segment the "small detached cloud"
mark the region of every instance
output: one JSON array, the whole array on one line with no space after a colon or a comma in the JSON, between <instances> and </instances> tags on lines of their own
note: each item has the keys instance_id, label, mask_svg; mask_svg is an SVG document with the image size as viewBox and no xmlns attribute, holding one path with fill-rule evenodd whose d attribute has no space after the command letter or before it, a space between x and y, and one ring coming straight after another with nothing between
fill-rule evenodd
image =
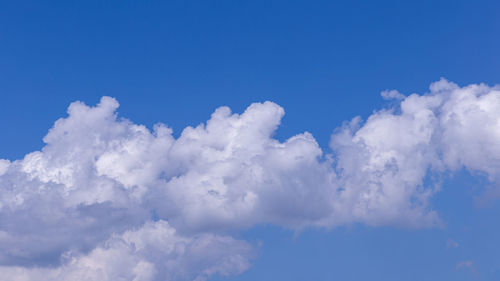
<instances>
[{"instance_id":1,"label":"small detached cloud","mask_svg":"<svg viewBox=\"0 0 500 281\"><path fill-rule=\"evenodd\" d=\"M386 100L403 100L406 96L400 93L399 91L395 90L385 90L381 92L381 94L382 98Z\"/></svg>"},{"instance_id":2,"label":"small detached cloud","mask_svg":"<svg viewBox=\"0 0 500 281\"><path fill-rule=\"evenodd\" d=\"M455 269L458 270L468 270L472 272L472 273L476 273L476 268L475 270L474 262L471 260L465 260L467 261L462 261L457 263Z\"/></svg>"},{"instance_id":3,"label":"small detached cloud","mask_svg":"<svg viewBox=\"0 0 500 281\"><path fill-rule=\"evenodd\" d=\"M459 247L459 243L457 242L452 239L448 239L446 242L446 248L450 249L451 248L457 248Z\"/></svg>"}]
</instances>

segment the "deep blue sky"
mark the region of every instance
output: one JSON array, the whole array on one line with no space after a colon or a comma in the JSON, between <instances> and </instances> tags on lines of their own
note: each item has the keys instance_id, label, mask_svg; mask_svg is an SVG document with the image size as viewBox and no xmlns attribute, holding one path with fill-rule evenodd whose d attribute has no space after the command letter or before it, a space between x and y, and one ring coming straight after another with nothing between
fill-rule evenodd
<instances>
[{"instance_id":1,"label":"deep blue sky","mask_svg":"<svg viewBox=\"0 0 500 281\"><path fill-rule=\"evenodd\" d=\"M494 1L152 1L0 1L0 12L0 158L16 159L43 146L41 140L56 119L64 116L69 103L77 99L93 105L104 95L116 97L121 104L120 115L150 127L157 122L167 123L178 134L182 128L205 121L216 107L226 104L239 113L252 102L270 100L282 105L287 112L277 137L284 138L306 130L311 132L326 150L331 131L357 114L366 117L375 109L387 106L378 93L386 89L397 89L406 94L426 91L430 83L444 77L461 85L482 82L492 85L500 83L500 2ZM258 227L243 235L250 240L264 242L253 268L235 280L500 280L499 205L477 208L474 199L474 187L481 183L464 174L447 181L434 203L447 225L443 229L413 230L356 226L325 231L309 230L295 237L293 233L276 227ZM476 270L456 269L456 263L474 260ZM448 238L460 243L459 248L446 248Z\"/></svg>"}]
</instances>

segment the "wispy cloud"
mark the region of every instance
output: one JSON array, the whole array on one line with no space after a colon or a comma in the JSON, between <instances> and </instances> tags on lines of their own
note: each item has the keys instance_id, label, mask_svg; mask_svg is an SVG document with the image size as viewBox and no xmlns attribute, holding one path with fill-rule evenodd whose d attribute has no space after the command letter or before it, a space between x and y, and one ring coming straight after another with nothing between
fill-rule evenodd
<instances>
[{"instance_id":1,"label":"wispy cloud","mask_svg":"<svg viewBox=\"0 0 500 281\"><path fill-rule=\"evenodd\" d=\"M459 243L455 241L452 239L448 239L446 242L446 247L449 248L457 248L459 247Z\"/></svg>"},{"instance_id":2,"label":"wispy cloud","mask_svg":"<svg viewBox=\"0 0 500 281\"><path fill-rule=\"evenodd\" d=\"M458 270L467 270L474 274L475 275L477 275L477 271L474 262L471 260L466 260L457 263L455 269Z\"/></svg>"}]
</instances>

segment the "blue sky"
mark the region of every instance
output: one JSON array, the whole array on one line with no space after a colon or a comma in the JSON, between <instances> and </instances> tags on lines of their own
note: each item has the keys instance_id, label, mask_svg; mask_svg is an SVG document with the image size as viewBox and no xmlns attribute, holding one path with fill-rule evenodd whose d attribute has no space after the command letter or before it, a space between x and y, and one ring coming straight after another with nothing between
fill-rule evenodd
<instances>
[{"instance_id":1,"label":"blue sky","mask_svg":"<svg viewBox=\"0 0 500 281\"><path fill-rule=\"evenodd\" d=\"M20 1L11 2L3 1L0 5L0 129L0 159L16 160L45 146L42 140L57 119L66 117L68 104L78 100L92 106L98 104L102 96L113 96L120 104L118 115L150 129L159 121L172 128L174 137L178 138L184 128L206 122L217 107L228 106L236 113L242 113L251 103L271 101L284 108L285 114L274 136L280 142L305 131L311 133L325 153L331 153L330 138L335 129L356 116L366 119L376 110L398 107L399 100L384 100L380 95L381 91L394 88L404 95L429 93L429 85L443 77L461 86L483 83L492 86L500 83L498 72L500 65L500 4L495 1L237 1L57 1L50 2ZM500 280L500 249L498 219L500 208L496 183L488 180L489 170L474 169L461 167L439 175L440 188L429 200L431 209L436 211L443 225L413 228L397 223L374 225L361 221L318 227L310 225L299 231L284 224L263 221L222 233L251 243L257 250L249 268L242 273L228 277L212 276L214 280ZM2 265L16 264L14 259L1 257ZM437 183L426 177L426 186Z\"/></svg>"}]
</instances>

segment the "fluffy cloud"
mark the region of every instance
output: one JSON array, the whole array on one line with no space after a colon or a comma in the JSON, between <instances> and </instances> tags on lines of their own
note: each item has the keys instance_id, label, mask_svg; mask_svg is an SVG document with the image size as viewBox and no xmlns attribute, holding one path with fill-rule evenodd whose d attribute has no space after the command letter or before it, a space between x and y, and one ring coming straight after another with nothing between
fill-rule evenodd
<instances>
[{"instance_id":1,"label":"fluffy cloud","mask_svg":"<svg viewBox=\"0 0 500 281\"><path fill-rule=\"evenodd\" d=\"M186 237L180 236L165 222L149 222L137 229L125 231L122 235L114 235L99 246L85 254L66 252L62 257L64 262L61 266L54 268L25 268L17 266L6 266L0 267L0 271L6 280L24 281L35 280L44 281L75 280L90 281L96 280L105 281L128 280L140 281L161 280L191 280L202 281L214 274L225 276L241 273L249 267L248 256L252 255L251 247L247 243L235 240L229 237L206 234L193 237Z\"/></svg>"},{"instance_id":2,"label":"fluffy cloud","mask_svg":"<svg viewBox=\"0 0 500 281\"><path fill-rule=\"evenodd\" d=\"M432 226L439 223L439 218L429 205L429 200L439 188L433 177L465 168L475 173L484 174L494 183L500 175L500 90L480 84L461 87L444 80L432 84L428 94L405 96L395 91L385 92L384 97L401 101L396 107L375 112L364 122L358 117L338 128L332 136L330 151L323 152L312 135L306 132L282 142L272 138L285 111L273 102L251 104L242 114L233 114L227 106L217 109L206 123L184 129L180 137L174 138L167 125L157 124L152 130L117 116L118 101L105 96L95 108L76 101L68 109L68 116L57 121L44 139L45 147L16 161L0 160L0 274L16 280L40 280L39 275L55 280L203 280L214 274L230 275L240 273L248 267L252 252L248 243L232 239L227 234L259 224L270 223L294 229L313 226L326 227L359 222L371 225Z\"/></svg>"},{"instance_id":3,"label":"fluffy cloud","mask_svg":"<svg viewBox=\"0 0 500 281\"><path fill-rule=\"evenodd\" d=\"M335 154L337 162L336 166L343 190L340 201L349 203L341 205L340 209L349 211L352 219L375 225L383 224L432 225L439 222L436 214L428 206L429 198L440 188L432 181L432 177L465 168L474 173L487 175L492 182L496 182L500 171L500 91L498 87L489 87L485 85L471 85L461 88L455 84L442 79L430 85L430 92L424 95L413 94L403 99L398 107L374 112L363 125L358 117L346 124L332 136L331 147Z\"/></svg>"}]
</instances>

